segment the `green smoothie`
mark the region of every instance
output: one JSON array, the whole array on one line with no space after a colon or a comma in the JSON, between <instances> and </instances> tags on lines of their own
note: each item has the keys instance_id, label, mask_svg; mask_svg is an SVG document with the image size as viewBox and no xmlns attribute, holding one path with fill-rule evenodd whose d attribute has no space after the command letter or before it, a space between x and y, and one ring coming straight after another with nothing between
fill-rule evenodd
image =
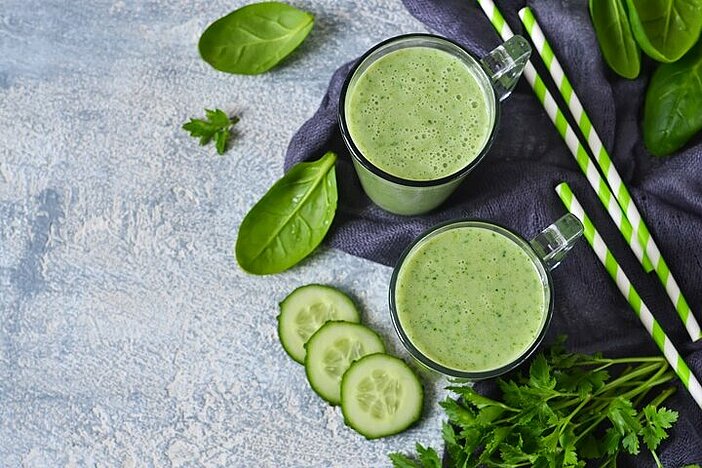
<instances>
[{"instance_id":1,"label":"green smoothie","mask_svg":"<svg viewBox=\"0 0 702 468\"><path fill-rule=\"evenodd\" d=\"M462 226L449 229L420 242L407 256L400 268L395 287L396 308L399 321L410 341L425 356L447 368L465 372L483 372L499 368L517 359L534 343L544 325L548 307L546 291L536 264L516 242L504 235L487 228L471 226Z\"/></svg>"},{"instance_id":2,"label":"green smoothie","mask_svg":"<svg viewBox=\"0 0 702 468\"><path fill-rule=\"evenodd\" d=\"M385 172L405 180L422 181L439 179L455 173L465 167L478 156L485 146L493 125L494 115L490 112L485 88L471 67L454 55L436 48L417 46L399 49L380 57L365 70L349 90L345 112L349 133L355 144L368 161Z\"/></svg>"}]
</instances>

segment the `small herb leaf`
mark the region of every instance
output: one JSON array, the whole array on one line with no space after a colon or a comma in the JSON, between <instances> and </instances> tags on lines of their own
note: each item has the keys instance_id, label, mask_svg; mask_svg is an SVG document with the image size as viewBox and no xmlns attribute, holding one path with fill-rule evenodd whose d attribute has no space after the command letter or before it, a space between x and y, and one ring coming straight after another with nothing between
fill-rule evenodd
<instances>
[{"instance_id":1,"label":"small herb leaf","mask_svg":"<svg viewBox=\"0 0 702 468\"><path fill-rule=\"evenodd\" d=\"M207 120L197 119L192 119L181 127L190 133L191 136L199 138L200 145L206 145L214 138L217 151L220 155L224 153L230 136L231 127L240 120L235 116L231 118L223 111L219 109L212 110L205 109Z\"/></svg>"},{"instance_id":2,"label":"small herb leaf","mask_svg":"<svg viewBox=\"0 0 702 468\"><path fill-rule=\"evenodd\" d=\"M672 427L672 424L678 419L678 413L664 408L657 409L653 406L649 405L644 408L645 421L642 433L644 442L649 449L653 451L657 448L661 441L668 437L665 429Z\"/></svg>"},{"instance_id":3,"label":"small herb leaf","mask_svg":"<svg viewBox=\"0 0 702 468\"><path fill-rule=\"evenodd\" d=\"M334 216L337 204L337 189L334 165L336 158L335 153L329 152L317 161L298 163L285 176L278 180L254 206L245 217L239 229L235 252L239 265L248 272L261 275L281 272L295 265L308 255L320 244L330 227Z\"/></svg>"},{"instance_id":4,"label":"small herb leaf","mask_svg":"<svg viewBox=\"0 0 702 468\"><path fill-rule=\"evenodd\" d=\"M392 462L394 468L418 468L418 465L411 459L405 455L398 453L391 453L389 456Z\"/></svg>"},{"instance_id":5,"label":"small herb leaf","mask_svg":"<svg viewBox=\"0 0 702 468\"><path fill-rule=\"evenodd\" d=\"M544 356L539 354L533 361L530 368L530 378L529 382L532 387L542 389L555 389L556 381L550 374L551 369Z\"/></svg>"},{"instance_id":6,"label":"small herb leaf","mask_svg":"<svg viewBox=\"0 0 702 468\"><path fill-rule=\"evenodd\" d=\"M417 442L416 449L419 455L419 460L423 468L441 468L441 460L438 455L436 451L430 447L426 448Z\"/></svg>"},{"instance_id":7,"label":"small herb leaf","mask_svg":"<svg viewBox=\"0 0 702 468\"><path fill-rule=\"evenodd\" d=\"M259 74L270 70L300 45L313 27L314 16L284 3L276 2L264 2L248 5L236 10L212 23L201 36L198 47L202 58L214 68L221 71L238 74Z\"/></svg>"}]
</instances>

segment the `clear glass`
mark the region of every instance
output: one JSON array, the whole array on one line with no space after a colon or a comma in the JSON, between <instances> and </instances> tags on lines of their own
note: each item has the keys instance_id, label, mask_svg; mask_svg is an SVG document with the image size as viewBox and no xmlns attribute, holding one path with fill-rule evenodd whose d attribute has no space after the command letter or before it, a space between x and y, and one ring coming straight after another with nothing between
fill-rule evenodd
<instances>
[{"instance_id":1,"label":"clear glass","mask_svg":"<svg viewBox=\"0 0 702 468\"><path fill-rule=\"evenodd\" d=\"M484 221L467 219L452 221L435 226L421 235L404 251L394 269L391 280L389 295L389 303L392 321L401 342L412 357L429 369L449 377L474 381L496 377L513 369L529 358L542 342L553 314L553 283L550 273L560 262L581 236L583 232L583 228L579 220L570 212L552 224L530 241L502 226ZM449 230L461 227L476 227L496 232L516 243L532 261L538 272L543 290L544 304L543 319L536 337L526 350L515 359L498 368L482 371L464 371L448 368L434 361L419 350L412 342L403 328L397 312L396 290L399 273L406 259L432 237Z\"/></svg>"},{"instance_id":2,"label":"clear glass","mask_svg":"<svg viewBox=\"0 0 702 468\"><path fill-rule=\"evenodd\" d=\"M499 102L507 98L516 84L531 53L530 46L522 36L515 36L494 50L480 61L456 43L438 36L426 34L410 34L392 38L371 48L350 71L341 91L338 115L342 136L351 154L354 165L363 189L373 202L387 211L402 215L414 215L428 212L443 203L469 173L483 158L491 146L498 126L500 113ZM460 59L469 69L477 80L485 98L491 127L481 152L464 167L451 175L431 180L409 180L392 175L374 165L363 155L354 142L349 131L346 114L349 101L356 82L368 67L380 58L394 51L410 47L426 47L438 49L449 53Z\"/></svg>"}]
</instances>

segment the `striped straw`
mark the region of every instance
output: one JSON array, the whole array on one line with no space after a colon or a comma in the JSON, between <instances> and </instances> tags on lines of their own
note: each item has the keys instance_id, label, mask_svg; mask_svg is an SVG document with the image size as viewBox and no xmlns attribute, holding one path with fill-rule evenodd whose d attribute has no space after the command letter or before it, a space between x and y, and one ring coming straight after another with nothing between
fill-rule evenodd
<instances>
[{"instance_id":1,"label":"striped straw","mask_svg":"<svg viewBox=\"0 0 702 468\"><path fill-rule=\"evenodd\" d=\"M633 232L633 227L606 183L589 157L585 148L581 143L540 76L529 61L524 68L524 75L556 128L566 144L581 170L622 235L641 264L646 266L648 262L641 243L636 241ZM495 5L492 0L478 0L479 4L501 37L506 40L514 35L511 29ZM693 341L699 339L701 335L699 326L689 310L683 297L684 307L676 307L680 299L675 299L676 309L684 311L679 315ZM682 297L678 289L678 293L676 297ZM659 264L660 253L656 259Z\"/></svg>"},{"instance_id":2,"label":"striped straw","mask_svg":"<svg viewBox=\"0 0 702 468\"><path fill-rule=\"evenodd\" d=\"M567 210L578 218L584 226L584 234L592 249L632 308L650 335L695 401L702 409L702 387L660 325L655 319L613 256L570 188L567 183L560 183L555 189Z\"/></svg>"},{"instance_id":3,"label":"striped straw","mask_svg":"<svg viewBox=\"0 0 702 468\"><path fill-rule=\"evenodd\" d=\"M561 66L530 8L526 7L519 11L519 15L538 53L542 59L582 133L586 138L594 158L631 224L635 235L631 237L625 236L630 245L637 238L643 247L647 256L653 262L653 267L693 341L702 338L700 327L694 317L688 304L655 243L633 200L611 160L609 155ZM643 267L649 272L648 264Z\"/></svg>"}]
</instances>

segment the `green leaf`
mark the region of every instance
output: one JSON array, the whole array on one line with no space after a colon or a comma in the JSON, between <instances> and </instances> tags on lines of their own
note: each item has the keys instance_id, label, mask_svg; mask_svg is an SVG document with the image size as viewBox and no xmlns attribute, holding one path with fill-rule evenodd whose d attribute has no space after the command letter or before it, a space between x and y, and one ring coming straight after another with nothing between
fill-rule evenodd
<instances>
[{"instance_id":1,"label":"green leaf","mask_svg":"<svg viewBox=\"0 0 702 468\"><path fill-rule=\"evenodd\" d=\"M627 0L629 19L634 37L643 51L655 60L668 63L678 60L698 41L702 27L702 1L698 0Z\"/></svg>"},{"instance_id":2,"label":"green leaf","mask_svg":"<svg viewBox=\"0 0 702 468\"><path fill-rule=\"evenodd\" d=\"M476 423L480 424L484 426L492 426L493 421L498 419L505 413L505 409L495 406L487 406L480 410L476 418Z\"/></svg>"},{"instance_id":3,"label":"green leaf","mask_svg":"<svg viewBox=\"0 0 702 468\"><path fill-rule=\"evenodd\" d=\"M556 381L551 374L551 369L543 354L539 354L532 363L530 367L530 373L529 384L533 387L543 389L554 389L556 385Z\"/></svg>"},{"instance_id":4,"label":"green leaf","mask_svg":"<svg viewBox=\"0 0 702 468\"><path fill-rule=\"evenodd\" d=\"M682 147L697 133L702 129L702 60L702 40L683 59L675 63L662 65L655 71L649 84L644 103L643 132L644 142L648 150L656 156L668 155Z\"/></svg>"},{"instance_id":5,"label":"green leaf","mask_svg":"<svg viewBox=\"0 0 702 468\"><path fill-rule=\"evenodd\" d=\"M510 409L507 406L500 402L481 395L468 386L449 386L445 388L461 396L466 401L472 404L478 408L482 408L486 406L498 406L506 409Z\"/></svg>"},{"instance_id":6,"label":"green leaf","mask_svg":"<svg viewBox=\"0 0 702 468\"><path fill-rule=\"evenodd\" d=\"M194 137L200 137L200 145L204 145L208 143L219 128L209 122L199 119L191 119L190 121L184 124L182 128L190 133Z\"/></svg>"},{"instance_id":7,"label":"green leaf","mask_svg":"<svg viewBox=\"0 0 702 468\"><path fill-rule=\"evenodd\" d=\"M467 456L460 444L453 427L450 423L444 422L442 425L442 433L446 449L448 452L452 466L462 466L465 462Z\"/></svg>"},{"instance_id":8,"label":"green leaf","mask_svg":"<svg viewBox=\"0 0 702 468\"><path fill-rule=\"evenodd\" d=\"M602 442L602 446L603 452L613 455L619 451L619 446L622 438L622 434L617 430L611 426L605 433L604 438Z\"/></svg>"},{"instance_id":9,"label":"green leaf","mask_svg":"<svg viewBox=\"0 0 702 468\"><path fill-rule=\"evenodd\" d=\"M653 451L657 448L661 441L668 437L668 433L664 430L673 426L672 425L678 418L678 413L664 408L657 409L651 405L647 405L644 409L644 426L642 429L642 434L644 442L649 449Z\"/></svg>"},{"instance_id":10,"label":"green leaf","mask_svg":"<svg viewBox=\"0 0 702 468\"><path fill-rule=\"evenodd\" d=\"M613 424L616 429L623 435L632 432L637 433L640 429L640 424L637 418L637 412L633 407L632 402L621 397L616 397L609 405L607 416Z\"/></svg>"},{"instance_id":11,"label":"green leaf","mask_svg":"<svg viewBox=\"0 0 702 468\"><path fill-rule=\"evenodd\" d=\"M573 446L569 446L564 449L563 461L563 465L566 467L574 466L578 466L579 462L576 450Z\"/></svg>"},{"instance_id":12,"label":"green leaf","mask_svg":"<svg viewBox=\"0 0 702 468\"><path fill-rule=\"evenodd\" d=\"M640 50L634 38L628 18L622 0L589 0L589 11L601 51L606 62L613 71L624 78L633 79L640 74Z\"/></svg>"},{"instance_id":13,"label":"green leaf","mask_svg":"<svg viewBox=\"0 0 702 468\"><path fill-rule=\"evenodd\" d=\"M524 463L533 464L537 457L535 454L527 453L520 447L515 447L517 446L503 444L499 449L502 460L507 466L519 465L523 465Z\"/></svg>"},{"instance_id":14,"label":"green leaf","mask_svg":"<svg viewBox=\"0 0 702 468\"><path fill-rule=\"evenodd\" d=\"M419 455L419 460L423 468L441 468L441 460L437 453L433 448L429 447L425 448L421 444L417 443L416 445L416 449Z\"/></svg>"},{"instance_id":15,"label":"green leaf","mask_svg":"<svg viewBox=\"0 0 702 468\"><path fill-rule=\"evenodd\" d=\"M639 453L639 442L638 437L636 433L630 432L632 433L627 434L622 441L624 447L630 454L635 455Z\"/></svg>"},{"instance_id":16,"label":"green leaf","mask_svg":"<svg viewBox=\"0 0 702 468\"><path fill-rule=\"evenodd\" d=\"M591 371L587 369L574 369L569 373L563 373L557 374L558 388L566 392L574 392L579 394L583 398L592 393L598 390L604 386L604 382L609 379L609 374L606 370L595 371Z\"/></svg>"},{"instance_id":17,"label":"green leaf","mask_svg":"<svg viewBox=\"0 0 702 468\"><path fill-rule=\"evenodd\" d=\"M393 468L418 468L419 466L415 461L401 453L392 453L388 455L393 464Z\"/></svg>"},{"instance_id":18,"label":"green leaf","mask_svg":"<svg viewBox=\"0 0 702 468\"><path fill-rule=\"evenodd\" d=\"M236 259L241 267L248 272L261 275L281 272L295 265L311 253L322 241L331 225L337 207L337 189L334 165L336 158L335 153L329 152L316 162L297 163L283 178L277 181L245 217L240 226L235 248Z\"/></svg>"},{"instance_id":19,"label":"green leaf","mask_svg":"<svg viewBox=\"0 0 702 468\"><path fill-rule=\"evenodd\" d=\"M212 110L208 109L205 109L207 119L214 125L222 128L226 127L230 124L230 120L227 114L223 111L219 109Z\"/></svg>"},{"instance_id":20,"label":"green leaf","mask_svg":"<svg viewBox=\"0 0 702 468\"><path fill-rule=\"evenodd\" d=\"M448 396L445 400L439 403L444 410L450 421L462 427L467 427L472 426L475 422L476 415L471 409L462 405L457 401L449 397Z\"/></svg>"},{"instance_id":21,"label":"green leaf","mask_svg":"<svg viewBox=\"0 0 702 468\"><path fill-rule=\"evenodd\" d=\"M259 74L270 70L297 48L304 40L313 27L314 16L284 3L276 2L262 2L248 5L236 10L212 23L203 33L198 44L200 54L204 60L217 70L238 74Z\"/></svg>"},{"instance_id":22,"label":"green leaf","mask_svg":"<svg viewBox=\"0 0 702 468\"><path fill-rule=\"evenodd\" d=\"M496 452L503 442L511 432L511 427L497 427L488 437L485 443L484 448L478 460L478 464L484 463L490 458L492 454Z\"/></svg>"},{"instance_id":23,"label":"green leaf","mask_svg":"<svg viewBox=\"0 0 702 468\"><path fill-rule=\"evenodd\" d=\"M213 110L205 109L207 120L197 119L191 119L181 127L190 133L191 136L199 138L200 145L204 145L210 142L214 137L217 151L220 155L225 152L228 140L230 136L231 127L239 121L239 118L235 116L231 118L223 111L219 109Z\"/></svg>"}]
</instances>

